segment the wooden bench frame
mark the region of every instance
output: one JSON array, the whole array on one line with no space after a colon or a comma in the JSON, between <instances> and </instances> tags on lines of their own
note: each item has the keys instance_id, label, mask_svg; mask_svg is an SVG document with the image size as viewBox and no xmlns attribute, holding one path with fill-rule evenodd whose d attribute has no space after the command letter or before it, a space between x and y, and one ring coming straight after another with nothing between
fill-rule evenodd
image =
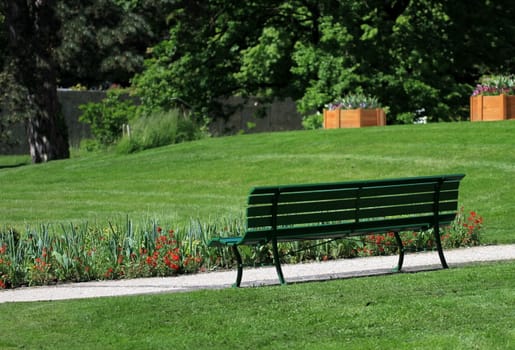
<instances>
[{"instance_id":1,"label":"wooden bench frame","mask_svg":"<svg viewBox=\"0 0 515 350\"><path fill-rule=\"evenodd\" d=\"M399 248L399 258L395 271L401 271L404 258L404 247L398 232L405 231L422 231L433 229L435 245L443 268L448 268L441 244L439 228L451 224L455 218L458 206L458 193L460 182L465 175L461 174L333 183L256 187L251 190L248 198L246 231L242 237L218 237L211 239L208 245L212 247L231 247L237 261L237 274L235 286L240 287L243 269L242 257L238 249L238 245L261 245L271 243L272 247L274 262L280 283L285 284L278 251L278 242L308 240L334 239L371 234L383 234L393 232Z\"/></svg>"}]
</instances>

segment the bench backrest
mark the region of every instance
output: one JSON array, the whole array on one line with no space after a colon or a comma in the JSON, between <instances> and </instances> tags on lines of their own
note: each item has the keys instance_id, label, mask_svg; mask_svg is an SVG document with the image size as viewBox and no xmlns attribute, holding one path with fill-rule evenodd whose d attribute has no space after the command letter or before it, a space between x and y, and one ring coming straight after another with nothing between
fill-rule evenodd
<instances>
[{"instance_id":1,"label":"bench backrest","mask_svg":"<svg viewBox=\"0 0 515 350\"><path fill-rule=\"evenodd\" d=\"M244 240L248 244L271 241L274 237L279 241L349 236L364 233L427 229L433 226L450 224L455 219L458 203L458 188L464 174L353 182L257 187L251 190L248 198L247 217L247 229Z\"/></svg>"}]
</instances>

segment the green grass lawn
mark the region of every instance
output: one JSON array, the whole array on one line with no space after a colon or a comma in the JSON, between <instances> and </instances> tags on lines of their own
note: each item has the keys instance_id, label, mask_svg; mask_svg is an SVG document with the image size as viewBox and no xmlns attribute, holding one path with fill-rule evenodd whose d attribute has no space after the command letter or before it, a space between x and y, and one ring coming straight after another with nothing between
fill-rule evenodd
<instances>
[{"instance_id":1,"label":"green grass lawn","mask_svg":"<svg viewBox=\"0 0 515 350\"><path fill-rule=\"evenodd\" d=\"M515 242L513 215L515 208L515 121L481 123L446 123L349 129L284 132L258 134L208 139L150 150L132 155L102 154L81 154L68 160L51 162L46 164L11 167L24 162L25 158L0 156L0 227L13 226L23 229L25 225L34 225L58 222L75 223L87 221L103 224L110 220L124 218L128 215L132 220L156 219L173 227L174 223L184 223L197 218L205 222L243 216L248 190L254 186L299 183L324 182L401 177L453 173L466 173L460 192L460 203L467 210L477 210L485 219L484 242Z\"/></svg>"},{"instance_id":2,"label":"green grass lawn","mask_svg":"<svg viewBox=\"0 0 515 350\"><path fill-rule=\"evenodd\" d=\"M515 285L513 262L479 265L434 271L296 284L284 286L200 291L185 293L46 302L0 304L0 349L342 349L486 349L513 349L515 338L513 323L515 316Z\"/></svg>"},{"instance_id":3,"label":"green grass lawn","mask_svg":"<svg viewBox=\"0 0 515 350\"><path fill-rule=\"evenodd\" d=\"M111 154L82 154L67 160L38 165L14 166L27 161L24 157L0 157L0 227L92 221L99 223L128 216L135 220L153 218L172 224L198 218L206 222L243 216L247 192L253 186L262 185L371 179L454 173L466 173L460 192L460 203L468 210L477 210L485 219L483 242L514 243L515 239L513 215L515 208L515 121L414 125L345 130L298 131L217 138L165 147L127 156ZM515 285L513 261L410 274L400 274L272 287L214 290L186 293L47 302L0 304L0 349L35 348L68 349L167 349L171 348L254 349L508 349L515 344Z\"/></svg>"}]
</instances>

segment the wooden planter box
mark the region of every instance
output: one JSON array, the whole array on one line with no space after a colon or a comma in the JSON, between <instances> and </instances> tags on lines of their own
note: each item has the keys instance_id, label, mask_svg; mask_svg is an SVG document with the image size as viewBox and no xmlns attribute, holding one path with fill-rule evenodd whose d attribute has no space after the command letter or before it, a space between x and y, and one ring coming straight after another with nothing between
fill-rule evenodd
<instances>
[{"instance_id":1,"label":"wooden planter box","mask_svg":"<svg viewBox=\"0 0 515 350\"><path fill-rule=\"evenodd\" d=\"M324 110L324 128L328 129L335 128L355 128L371 126L382 126L386 125L386 117L383 109L377 108L379 109L354 109L346 110L342 109L330 110Z\"/></svg>"},{"instance_id":2,"label":"wooden planter box","mask_svg":"<svg viewBox=\"0 0 515 350\"><path fill-rule=\"evenodd\" d=\"M470 121L491 121L511 119L515 119L515 95L484 96L480 95L478 96L470 96Z\"/></svg>"}]
</instances>

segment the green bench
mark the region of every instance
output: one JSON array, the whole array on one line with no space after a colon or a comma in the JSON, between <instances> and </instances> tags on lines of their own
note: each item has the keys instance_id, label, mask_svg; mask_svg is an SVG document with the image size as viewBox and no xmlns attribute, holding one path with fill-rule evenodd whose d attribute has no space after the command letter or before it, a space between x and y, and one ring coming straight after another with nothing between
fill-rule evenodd
<instances>
[{"instance_id":1,"label":"green bench","mask_svg":"<svg viewBox=\"0 0 515 350\"><path fill-rule=\"evenodd\" d=\"M434 239L443 269L448 267L442 249L439 228L452 223L456 216L460 181L465 175L461 174L447 175L350 182L258 187L251 190L248 198L246 231L242 237L218 237L211 239L208 245L212 247L232 247L237 263L237 274L235 286L240 286L243 269L242 258L237 246L244 245L261 245L271 243L275 267L281 284L285 284L278 253L278 242L310 240L333 239L372 234L381 234L393 232L398 246L399 256L396 271L400 271L403 265L404 249L399 231L423 231L433 228Z\"/></svg>"}]
</instances>

